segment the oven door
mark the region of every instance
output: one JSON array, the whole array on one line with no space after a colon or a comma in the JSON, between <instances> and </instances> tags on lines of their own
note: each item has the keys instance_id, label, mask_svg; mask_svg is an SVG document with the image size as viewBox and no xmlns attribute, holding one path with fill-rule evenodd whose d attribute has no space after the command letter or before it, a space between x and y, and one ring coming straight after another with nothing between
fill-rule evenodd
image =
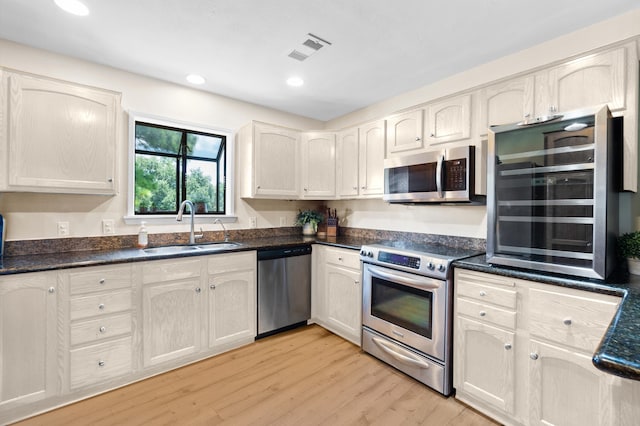
<instances>
[{"instance_id":1,"label":"oven door","mask_svg":"<svg viewBox=\"0 0 640 426\"><path fill-rule=\"evenodd\" d=\"M448 327L446 320L447 282L366 263L363 263L363 325L432 357L445 361Z\"/></svg>"}]
</instances>

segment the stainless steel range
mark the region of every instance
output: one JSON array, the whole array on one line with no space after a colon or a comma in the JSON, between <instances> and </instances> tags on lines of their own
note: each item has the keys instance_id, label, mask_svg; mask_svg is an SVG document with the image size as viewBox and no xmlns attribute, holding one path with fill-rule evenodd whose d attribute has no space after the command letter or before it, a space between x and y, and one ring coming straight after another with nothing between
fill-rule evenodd
<instances>
[{"instance_id":1,"label":"stainless steel range","mask_svg":"<svg viewBox=\"0 0 640 426\"><path fill-rule=\"evenodd\" d=\"M453 290L451 264L454 260L479 254L479 251L429 244L418 244L399 241L363 246L360 253L363 271L363 350L373 355L445 395L450 395L452 390L451 354L452 328L452 298Z\"/></svg>"}]
</instances>

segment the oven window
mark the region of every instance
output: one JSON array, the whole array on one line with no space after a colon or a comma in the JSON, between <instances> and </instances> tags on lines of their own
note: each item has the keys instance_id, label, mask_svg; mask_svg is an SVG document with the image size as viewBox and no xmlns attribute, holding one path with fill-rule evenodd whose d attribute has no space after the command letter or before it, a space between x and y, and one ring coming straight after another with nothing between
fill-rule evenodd
<instances>
[{"instance_id":1,"label":"oven window","mask_svg":"<svg viewBox=\"0 0 640 426\"><path fill-rule=\"evenodd\" d=\"M371 281L372 292L371 305L371 314L376 317L423 336L429 339L432 338L433 293L416 289L380 279L372 276Z\"/></svg>"}]
</instances>

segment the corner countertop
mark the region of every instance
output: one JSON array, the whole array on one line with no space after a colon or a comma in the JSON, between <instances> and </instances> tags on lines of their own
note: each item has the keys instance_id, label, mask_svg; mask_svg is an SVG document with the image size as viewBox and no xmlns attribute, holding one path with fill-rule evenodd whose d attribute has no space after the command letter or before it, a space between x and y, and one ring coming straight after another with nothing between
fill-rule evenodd
<instances>
[{"instance_id":1,"label":"corner countertop","mask_svg":"<svg viewBox=\"0 0 640 426\"><path fill-rule=\"evenodd\" d=\"M593 357L593 364L601 370L629 379L640 380L640 276L624 274L615 274L605 281L579 278L563 275L553 274L492 265L487 263L485 254L454 262L455 267L554 285L623 297L618 310Z\"/></svg>"},{"instance_id":2,"label":"corner countertop","mask_svg":"<svg viewBox=\"0 0 640 426\"><path fill-rule=\"evenodd\" d=\"M111 250L93 250L62 252L41 254L14 256L6 256L0 259L0 275L5 275L91 266L154 260L170 258L186 257L210 254L226 253L307 244L324 244L344 248L358 250L363 244L370 244L377 241L369 239L354 237L329 237L322 239L313 237L291 236L280 236L276 237L248 239L239 241L240 246L226 250L218 250L214 252L184 252L165 254L148 254L144 250L132 248Z\"/></svg>"}]
</instances>

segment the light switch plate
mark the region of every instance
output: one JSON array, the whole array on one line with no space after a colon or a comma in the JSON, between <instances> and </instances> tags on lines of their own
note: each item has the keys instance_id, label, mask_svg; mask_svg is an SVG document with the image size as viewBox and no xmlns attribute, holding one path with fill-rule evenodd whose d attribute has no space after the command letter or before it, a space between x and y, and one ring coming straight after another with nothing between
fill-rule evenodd
<instances>
[{"instance_id":1,"label":"light switch plate","mask_svg":"<svg viewBox=\"0 0 640 426\"><path fill-rule=\"evenodd\" d=\"M110 235L115 234L115 229L114 220L110 219L105 219L103 220L102 221L102 233L105 235Z\"/></svg>"},{"instance_id":2,"label":"light switch plate","mask_svg":"<svg viewBox=\"0 0 640 426\"><path fill-rule=\"evenodd\" d=\"M57 226L58 236L68 236L70 232L69 227L69 222L64 222L60 221L62 222L57 222Z\"/></svg>"},{"instance_id":3,"label":"light switch plate","mask_svg":"<svg viewBox=\"0 0 640 426\"><path fill-rule=\"evenodd\" d=\"M257 217L250 217L250 228L257 228Z\"/></svg>"}]
</instances>

